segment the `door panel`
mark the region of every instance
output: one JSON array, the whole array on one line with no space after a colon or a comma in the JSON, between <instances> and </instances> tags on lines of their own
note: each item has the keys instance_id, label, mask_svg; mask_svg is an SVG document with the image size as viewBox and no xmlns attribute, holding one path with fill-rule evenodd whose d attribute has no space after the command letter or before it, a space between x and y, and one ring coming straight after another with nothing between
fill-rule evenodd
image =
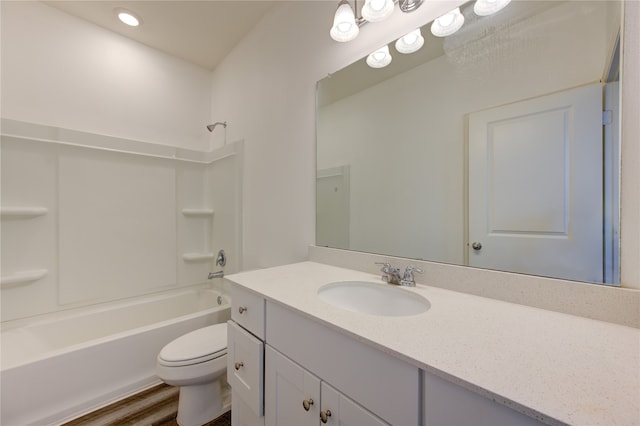
<instances>
[{"instance_id":1,"label":"door panel","mask_svg":"<svg viewBox=\"0 0 640 426\"><path fill-rule=\"evenodd\" d=\"M602 85L596 84L470 114L469 119L469 264L473 266L539 275L547 275L569 279L601 282L603 278L602 155Z\"/></svg>"}]
</instances>

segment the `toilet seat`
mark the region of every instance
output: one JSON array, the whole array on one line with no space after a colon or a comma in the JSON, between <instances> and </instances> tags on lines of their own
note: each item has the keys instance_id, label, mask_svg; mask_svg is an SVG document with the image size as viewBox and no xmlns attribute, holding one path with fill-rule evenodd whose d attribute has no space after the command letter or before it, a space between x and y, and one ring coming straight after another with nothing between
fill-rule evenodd
<instances>
[{"instance_id":1,"label":"toilet seat","mask_svg":"<svg viewBox=\"0 0 640 426\"><path fill-rule=\"evenodd\" d=\"M220 323L190 332L174 340L165 346L160 352L158 356L158 363L164 366L171 367L178 367L196 364L208 361L226 355L227 351L227 327L226 323Z\"/></svg>"}]
</instances>

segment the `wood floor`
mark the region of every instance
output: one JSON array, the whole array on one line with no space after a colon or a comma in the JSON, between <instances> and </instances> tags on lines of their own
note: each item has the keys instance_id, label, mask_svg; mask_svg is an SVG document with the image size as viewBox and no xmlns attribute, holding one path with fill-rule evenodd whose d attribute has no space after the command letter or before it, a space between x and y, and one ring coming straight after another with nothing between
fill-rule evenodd
<instances>
[{"instance_id":1,"label":"wood floor","mask_svg":"<svg viewBox=\"0 0 640 426\"><path fill-rule=\"evenodd\" d=\"M176 417L177 413L179 388L161 384L145 391L66 423L63 426L177 426ZM231 426L231 413L230 411L204 426Z\"/></svg>"}]
</instances>

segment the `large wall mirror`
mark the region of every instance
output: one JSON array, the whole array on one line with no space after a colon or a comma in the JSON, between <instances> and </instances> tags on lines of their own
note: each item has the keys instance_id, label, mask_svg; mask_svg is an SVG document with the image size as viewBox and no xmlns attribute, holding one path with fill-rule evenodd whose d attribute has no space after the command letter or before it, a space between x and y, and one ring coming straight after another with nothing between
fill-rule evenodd
<instances>
[{"instance_id":1,"label":"large wall mirror","mask_svg":"<svg viewBox=\"0 0 640 426\"><path fill-rule=\"evenodd\" d=\"M459 8L465 23L456 33L441 38L431 34L431 22L420 29L425 43L415 54L401 54L389 43L392 60L386 68L369 68L364 58L318 82L317 131L317 245L380 254L597 283L619 284L619 204L619 74L622 3L617 1L514 1L493 16L477 16L470 1Z\"/></svg>"}]
</instances>

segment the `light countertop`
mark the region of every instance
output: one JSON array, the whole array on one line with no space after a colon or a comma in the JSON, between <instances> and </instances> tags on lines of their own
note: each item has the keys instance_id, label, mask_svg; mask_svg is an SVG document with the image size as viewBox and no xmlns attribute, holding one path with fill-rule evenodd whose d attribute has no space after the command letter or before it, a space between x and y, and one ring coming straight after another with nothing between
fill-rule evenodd
<instances>
[{"instance_id":1,"label":"light countertop","mask_svg":"<svg viewBox=\"0 0 640 426\"><path fill-rule=\"evenodd\" d=\"M504 404L525 414L541 419L550 424L603 425L640 425L640 329L524 306L418 284L415 288L401 287L402 291L414 292L427 298L432 305L428 311L415 316L387 317L363 314L334 307L317 297L317 291L323 285L331 282L357 280L383 285L380 276L313 262L304 262L272 268L245 272L227 276L230 281L262 295L268 300L281 304L409 363Z\"/></svg>"}]
</instances>

